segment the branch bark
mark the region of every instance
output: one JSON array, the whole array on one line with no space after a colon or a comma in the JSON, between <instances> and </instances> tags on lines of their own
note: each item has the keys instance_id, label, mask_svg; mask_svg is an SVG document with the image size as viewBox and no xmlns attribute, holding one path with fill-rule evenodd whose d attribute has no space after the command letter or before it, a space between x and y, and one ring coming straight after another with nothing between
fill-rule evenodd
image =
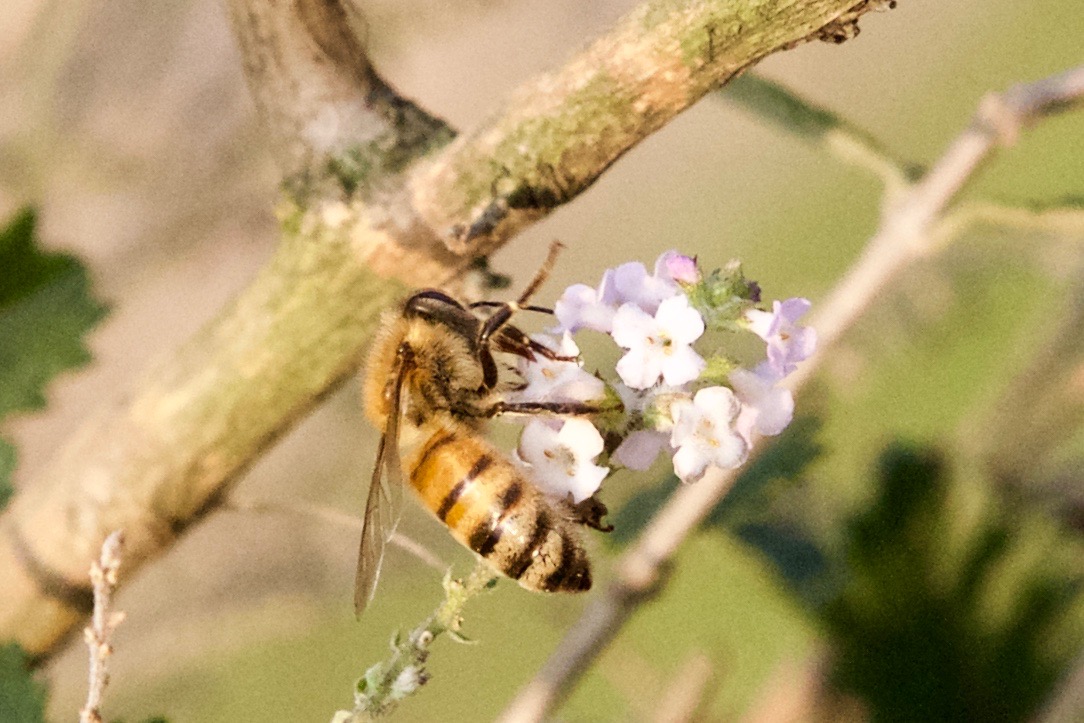
<instances>
[{"instance_id":1,"label":"branch bark","mask_svg":"<svg viewBox=\"0 0 1084 723\"><path fill-rule=\"evenodd\" d=\"M576 196L628 150L707 93L768 54L852 25L858 14L879 4L870 0L660 0L642 5L561 70L526 83L489 122L441 151L452 137L450 128L393 92L372 69L349 26L348 5L340 0L231 0L231 9L251 83L285 174L289 198L281 203L282 240L274 258L232 304L175 353L150 369L127 399L90 417L81 431L61 447L45 471L20 491L0 520L0 638L13 638L38 657L53 651L91 609L86 569L109 530L124 528L129 542L124 577L169 548L181 533L215 505L255 458L354 369L381 311L408 286L435 285L452 278L474 257L494 250L516 232Z\"/></svg>"},{"instance_id":2,"label":"branch bark","mask_svg":"<svg viewBox=\"0 0 1084 723\"><path fill-rule=\"evenodd\" d=\"M936 250L937 228L942 213L998 147L1014 142L1020 129L1046 116L1063 111L1084 100L1084 66L1071 71L984 98L970 126L956 138L939 161L916 184L886 206L881 225L862 255L820 308L810 324L818 331L818 351L784 382L796 393L809 380L847 329L912 262ZM699 483L679 487L615 566L615 577L605 591L590 603L535 677L522 688L498 720L519 723L545 720L642 603L660 591L678 548L731 489L740 471L712 469ZM763 438L754 447L753 456L765 452Z\"/></svg>"}]
</instances>

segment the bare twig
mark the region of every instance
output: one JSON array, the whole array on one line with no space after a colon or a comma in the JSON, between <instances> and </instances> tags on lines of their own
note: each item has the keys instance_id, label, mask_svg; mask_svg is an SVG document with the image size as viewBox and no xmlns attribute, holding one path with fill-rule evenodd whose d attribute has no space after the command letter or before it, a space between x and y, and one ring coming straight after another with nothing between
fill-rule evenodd
<instances>
[{"instance_id":1,"label":"bare twig","mask_svg":"<svg viewBox=\"0 0 1084 723\"><path fill-rule=\"evenodd\" d=\"M859 723L869 720L858 699L832 688L830 676L832 661L826 650L816 650L804 659L784 661L771 675L761 692L741 717L741 723L805 723L811 721L830 721Z\"/></svg>"},{"instance_id":2,"label":"bare twig","mask_svg":"<svg viewBox=\"0 0 1084 723\"><path fill-rule=\"evenodd\" d=\"M291 184L281 207L282 241L272 260L222 313L168 358L153 366L120 401L89 418L39 475L21 488L0 518L0 636L15 639L37 657L48 655L90 611L85 568L109 530L124 528L128 536L125 576L170 548L179 535L222 501L225 492L262 452L354 371L381 311L409 285L434 285L455 277L473 256L492 251L521 229L577 196L623 154L703 96L769 54L819 36L819 29L846 13L847 20L870 5L866 0L655 0L637 8L589 48L557 71L527 82L492 119L450 146L448 128L391 91L372 70L350 30L346 0L230 1L248 72Z\"/></svg>"},{"instance_id":3,"label":"bare twig","mask_svg":"<svg viewBox=\"0 0 1084 723\"><path fill-rule=\"evenodd\" d=\"M718 96L735 103L785 132L819 147L845 163L864 169L881 179L885 186L886 203L894 201L926 172L921 166L891 153L874 135L823 106L819 105L784 86L753 73L734 79ZM946 212L930 240L931 249L946 245L973 225L984 223L1003 228L1059 234L1084 234L1084 198L1064 198L1051 203L1018 202L968 201Z\"/></svg>"},{"instance_id":4,"label":"bare twig","mask_svg":"<svg viewBox=\"0 0 1084 723\"><path fill-rule=\"evenodd\" d=\"M858 17L885 4L868 0L804 0L684 0L679 3L646 1L620 20L614 28L557 71L540 76L523 85L501 112L472 132L461 137L414 176L409 183L410 203L428 228L435 230L457 254L490 254L519 229L538 220L584 191L615 161L686 108L771 53L824 37L821 30L843 18L847 26L855 26Z\"/></svg>"},{"instance_id":5,"label":"bare twig","mask_svg":"<svg viewBox=\"0 0 1084 723\"><path fill-rule=\"evenodd\" d=\"M969 127L957 137L929 172L907 192L884 208L880 228L867 244L862 256L821 305L813 322L821 342L817 354L791 377L794 388L800 387L817 368L825 353L888 283L907 265L937 250L939 223L946 208L999 146L1012 143L1022 128L1043 117L1069 108L1084 98L1084 66L1034 83L1019 85L1002 94L989 94L982 101Z\"/></svg>"},{"instance_id":6,"label":"bare twig","mask_svg":"<svg viewBox=\"0 0 1084 723\"><path fill-rule=\"evenodd\" d=\"M1067 109L1084 98L1084 67L1036 82L1017 86L1002 94L992 94L984 98L970 126L955 139L943 156L920 181L885 208L880 229L869 241L862 255L820 308L812 323L819 335L818 352L787 379L795 392L809 380L846 329L877 299L883 289L915 260L930 252L939 218L950 203L997 147L1014 141L1020 129L1045 116ZM730 489L739 473L735 470L712 470L698 483L678 488L616 565L615 578L601 595L593 600L537 674L517 695L499 720L510 722L541 721L561 702L588 666L615 636L638 605L661 588L664 575L680 545ZM753 453L764 452L764 442L758 439Z\"/></svg>"},{"instance_id":7,"label":"bare twig","mask_svg":"<svg viewBox=\"0 0 1084 723\"><path fill-rule=\"evenodd\" d=\"M988 224L1001 228L1063 235L1084 236L1084 202L1077 203L1067 202L1037 207L1020 204L999 203L984 201L975 201L961 204L946 215L939 224L935 235L931 240L931 247L936 248L946 245L974 225Z\"/></svg>"},{"instance_id":8,"label":"bare twig","mask_svg":"<svg viewBox=\"0 0 1084 723\"><path fill-rule=\"evenodd\" d=\"M90 574L94 590L94 607L91 625L85 628L84 638L89 650L89 682L86 702L80 713L80 723L102 723L100 710L105 689L109 681L107 662L113 651L110 639L115 629L125 618L125 613L112 611L112 596L116 588L124 541L123 531L118 530L109 535L102 545L100 559L92 563Z\"/></svg>"},{"instance_id":9,"label":"bare twig","mask_svg":"<svg viewBox=\"0 0 1084 723\"><path fill-rule=\"evenodd\" d=\"M245 512L301 515L310 517L353 530L360 533L362 526L361 518L324 505L295 501L288 503L279 503L241 498L232 494L224 505L224 509ZM421 543L397 531L389 538L389 542L415 557L428 566L442 573L449 569L449 565Z\"/></svg>"},{"instance_id":10,"label":"bare twig","mask_svg":"<svg viewBox=\"0 0 1084 723\"><path fill-rule=\"evenodd\" d=\"M333 165L352 152L368 155L356 161L380 165L378 155L408 160L412 154L404 152L419 145L443 144L452 138L450 127L393 91L376 72L370 62L358 32L361 21L353 4L339 0L276 2L229 0L228 4L245 65L246 76L287 182L302 191L304 185L319 182Z\"/></svg>"},{"instance_id":11,"label":"bare twig","mask_svg":"<svg viewBox=\"0 0 1084 723\"><path fill-rule=\"evenodd\" d=\"M697 720L703 711L712 691L708 686L714 679L712 662L704 653L698 652L685 662L673 677L667 688L663 690L652 720L656 723L686 723Z\"/></svg>"}]
</instances>

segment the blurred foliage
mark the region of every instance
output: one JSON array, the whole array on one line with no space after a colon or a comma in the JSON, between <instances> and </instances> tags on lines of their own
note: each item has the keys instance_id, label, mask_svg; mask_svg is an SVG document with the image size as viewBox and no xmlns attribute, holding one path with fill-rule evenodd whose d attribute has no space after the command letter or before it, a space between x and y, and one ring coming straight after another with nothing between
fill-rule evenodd
<instances>
[{"instance_id":1,"label":"blurred foliage","mask_svg":"<svg viewBox=\"0 0 1084 723\"><path fill-rule=\"evenodd\" d=\"M960 436L965 450L981 464L999 485L1012 490L1030 503L1041 503L1077 525L1084 506L1084 492L1080 488L1080 481L1084 476L1084 396L1081 389L1081 370L1084 366L1084 274L1076 270L1065 294L1051 300L1046 312L1050 322L1036 325L1029 344L1024 345L1028 356L1020 371L1005 385L989 407L981 410L966 422Z\"/></svg>"},{"instance_id":2,"label":"blurred foliage","mask_svg":"<svg viewBox=\"0 0 1084 723\"><path fill-rule=\"evenodd\" d=\"M51 379L63 371L81 366L89 361L90 356L83 343L83 335L105 314L105 307L92 297L87 272L81 263L71 255L44 253L38 249L36 234L36 213L28 208L17 213L0 232L0 339L0 415L41 408L45 403L44 389Z\"/></svg>"},{"instance_id":3,"label":"blurred foliage","mask_svg":"<svg viewBox=\"0 0 1084 723\"><path fill-rule=\"evenodd\" d=\"M953 552L954 507L950 502L953 480L940 454L896 446L882 457L879 485L872 504L849 521L843 553L850 577L841 595L822 611L837 653L833 675L838 685L865 698L873 721L1024 720L1042 703L1082 642L1078 630L1070 631L1074 606L1079 610L1082 573L1067 567L1055 552L1060 546L1056 539L1049 540L1044 553L1028 555L1028 569L1011 573L1011 560L1021 554L1023 524L988 508L957 554ZM995 610L998 597L1011 602L999 613Z\"/></svg>"},{"instance_id":4,"label":"blurred foliage","mask_svg":"<svg viewBox=\"0 0 1084 723\"><path fill-rule=\"evenodd\" d=\"M751 522L738 525L734 531L738 539L756 550L775 566L787 586L809 605L816 606L829 599L838 591L838 576L828 557L798 521L774 521Z\"/></svg>"},{"instance_id":5,"label":"blurred foliage","mask_svg":"<svg viewBox=\"0 0 1084 723\"><path fill-rule=\"evenodd\" d=\"M28 657L17 644L8 644L0 647L0 721L7 723L35 723L44 720L46 693L45 686L33 680L28 663Z\"/></svg>"},{"instance_id":6,"label":"blurred foliage","mask_svg":"<svg viewBox=\"0 0 1084 723\"><path fill-rule=\"evenodd\" d=\"M86 269L77 259L69 255L44 253L38 249L35 212L28 207L15 214L0 232L0 400L0 419L13 412L37 409L45 405L45 386L59 373L86 363L91 358L83 344L83 335L105 314L105 307L91 297ZM32 679L25 655L16 644L0 647L0 722L43 721L46 688ZM0 438L0 508L5 507L13 492L11 478L16 462L15 446Z\"/></svg>"},{"instance_id":7,"label":"blurred foliage","mask_svg":"<svg viewBox=\"0 0 1084 723\"><path fill-rule=\"evenodd\" d=\"M85 363L91 358L83 344L83 335L105 314L105 307L91 297L86 270L77 259L69 255L44 253L39 250L36 234L36 214L33 209L25 208L14 215L0 232L0 329L0 419L13 412L37 409L45 405L44 388L57 374ZM15 448L0 438L0 509L12 495L11 474L15 465Z\"/></svg>"},{"instance_id":8,"label":"blurred foliage","mask_svg":"<svg viewBox=\"0 0 1084 723\"><path fill-rule=\"evenodd\" d=\"M842 545L832 547L799 519L780 511L778 479L798 480L820 449L811 439L819 424L807 417L770 448L740 479L731 496L710 515L705 527L728 531L772 564L783 582L811 614L823 620L836 656L833 678L839 688L862 697L874 721L1025 720L1044 701L1084 641L1080 633L1082 571L1060 554L1075 544L1033 511L1019 508L1011 519L986 500L978 523L968 528L954 499L960 487L936 452L897 446L884 453L873 499L843 524ZM641 527L677 485L672 478L638 493L615 515L618 541L626 544L633 534L625 527Z\"/></svg>"},{"instance_id":9,"label":"blurred foliage","mask_svg":"<svg viewBox=\"0 0 1084 723\"><path fill-rule=\"evenodd\" d=\"M898 158L893 158L885 146L865 130L848 122L841 116L798 95L788 88L756 74L745 74L734 79L726 85L721 95L726 100L735 103L783 131L813 143L829 144L833 134L846 137L853 146L864 148L867 153L897 167L901 176L910 180L918 179L924 169L920 165Z\"/></svg>"}]
</instances>

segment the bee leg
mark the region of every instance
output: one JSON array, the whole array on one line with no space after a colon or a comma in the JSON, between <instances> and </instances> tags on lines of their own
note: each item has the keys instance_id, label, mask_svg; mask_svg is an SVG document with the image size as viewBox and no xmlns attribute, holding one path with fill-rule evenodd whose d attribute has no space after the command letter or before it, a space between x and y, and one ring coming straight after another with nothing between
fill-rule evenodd
<instances>
[{"instance_id":1,"label":"bee leg","mask_svg":"<svg viewBox=\"0 0 1084 723\"><path fill-rule=\"evenodd\" d=\"M604 524L601 519L609 513L606 505L595 497L591 496L578 503L573 503L569 499L569 504L572 515L574 521L587 527L603 532L612 532L615 527L611 524Z\"/></svg>"},{"instance_id":2,"label":"bee leg","mask_svg":"<svg viewBox=\"0 0 1084 723\"><path fill-rule=\"evenodd\" d=\"M537 355L553 361L562 361L573 362L578 361L578 357L561 355L542 344L532 339L516 327L508 325L501 328L493 338L493 346L499 351L516 355L533 361Z\"/></svg>"},{"instance_id":3,"label":"bee leg","mask_svg":"<svg viewBox=\"0 0 1084 723\"><path fill-rule=\"evenodd\" d=\"M529 306L527 302L547 279L558 254L563 247L560 242L555 241L551 244L547 257L533 279L523 291L515 302L500 304L493 302L481 302L470 307L483 306L494 306L498 309L485 321L478 339L480 348L487 346L489 338L509 321L511 317L516 311L525 310L552 313L551 310L540 307Z\"/></svg>"},{"instance_id":4,"label":"bee leg","mask_svg":"<svg viewBox=\"0 0 1084 723\"><path fill-rule=\"evenodd\" d=\"M562 246L559 242L555 241L551 245L547 258L532 280L516 301L507 303L483 302L472 304L469 308L492 307L498 309L486 319L482 325L477 338L476 347L478 349L479 361L483 368L483 383L481 391L493 389L497 382L496 367L490 351L490 338L502 330L517 311L524 310L548 313L553 311L543 308L527 305L529 299L547 278L551 269ZM528 358L534 358L528 338L526 349L532 353ZM520 331L518 336L526 338Z\"/></svg>"},{"instance_id":5,"label":"bee leg","mask_svg":"<svg viewBox=\"0 0 1084 723\"><path fill-rule=\"evenodd\" d=\"M563 246L560 242L555 240L551 244L546 258L533 279L524 290L517 301L520 306L525 305L530 298L545 281L547 279L559 253Z\"/></svg>"},{"instance_id":6,"label":"bee leg","mask_svg":"<svg viewBox=\"0 0 1084 723\"><path fill-rule=\"evenodd\" d=\"M482 409L479 416L492 417L504 414L521 414L526 415L551 414L557 416L582 416L599 414L610 410L609 408L585 402L514 402L498 401L487 407Z\"/></svg>"},{"instance_id":7,"label":"bee leg","mask_svg":"<svg viewBox=\"0 0 1084 723\"><path fill-rule=\"evenodd\" d=\"M472 309L479 308L492 308L510 306L511 302L488 300L471 303L468 308ZM554 314L554 310L546 307L531 305L516 304L519 311L527 311L552 315Z\"/></svg>"}]
</instances>

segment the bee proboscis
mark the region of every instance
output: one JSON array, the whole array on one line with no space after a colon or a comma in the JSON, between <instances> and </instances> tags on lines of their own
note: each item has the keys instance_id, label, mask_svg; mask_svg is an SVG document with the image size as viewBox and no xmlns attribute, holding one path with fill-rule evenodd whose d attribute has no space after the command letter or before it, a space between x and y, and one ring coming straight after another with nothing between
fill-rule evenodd
<instances>
[{"instance_id":1,"label":"bee proboscis","mask_svg":"<svg viewBox=\"0 0 1084 723\"><path fill-rule=\"evenodd\" d=\"M500 414L590 414L599 410L586 403L507 402L499 389L499 374L494 352L534 359L537 355L562 359L508 322L517 310L553 313L525 303L545 279L560 247L555 244L542 268L515 303L483 302L467 305L436 289L421 290L409 297L398 312L386 316L369 355L363 389L366 414L382 433L364 514L355 590L355 609L359 615L373 598L385 547L400 517L404 476L427 508L448 527L453 537L528 590L581 592L591 587L590 565L580 537L579 524L600 528L597 513L585 517L569 504L548 497L531 481L527 472L486 441L481 428L485 420ZM403 461L400 445L412 448ZM485 317L479 310L494 309Z\"/></svg>"}]
</instances>

